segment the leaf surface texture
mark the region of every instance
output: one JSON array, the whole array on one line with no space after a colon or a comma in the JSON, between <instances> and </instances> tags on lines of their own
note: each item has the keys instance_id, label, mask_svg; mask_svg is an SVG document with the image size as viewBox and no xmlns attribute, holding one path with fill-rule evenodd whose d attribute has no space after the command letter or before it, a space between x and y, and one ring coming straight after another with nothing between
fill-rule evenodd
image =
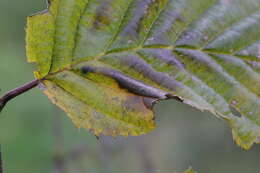
<instances>
[{"instance_id":1,"label":"leaf surface texture","mask_svg":"<svg viewBox=\"0 0 260 173\"><path fill-rule=\"evenodd\" d=\"M101 133L114 136L119 135L139 135L147 133L155 128L152 106L158 100L173 98L204 111L209 111L227 121L231 127L235 141L246 150L254 143L260 142L260 34L260 0L118 0L50 0L48 10L28 18L27 31L27 54L30 62L36 62L39 71L35 72L37 78L42 79L46 90L44 91L52 101L65 110L77 126L91 129L97 136Z\"/></svg>"}]
</instances>

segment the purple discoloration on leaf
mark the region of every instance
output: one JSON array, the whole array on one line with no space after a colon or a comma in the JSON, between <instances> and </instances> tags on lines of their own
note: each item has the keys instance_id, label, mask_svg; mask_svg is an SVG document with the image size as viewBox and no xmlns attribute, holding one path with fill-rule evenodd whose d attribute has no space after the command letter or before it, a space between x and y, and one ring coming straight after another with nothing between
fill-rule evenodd
<instances>
[{"instance_id":1,"label":"purple discoloration on leaf","mask_svg":"<svg viewBox=\"0 0 260 173\"><path fill-rule=\"evenodd\" d=\"M203 64L213 69L219 73L224 73L224 72L223 68L219 65L206 54L202 52L197 50L183 49L176 49L176 52L178 52L185 56L187 56L193 60L194 60L194 64L195 62L199 63L198 62ZM226 74L224 75L228 78L229 78L230 82L231 81L235 80Z\"/></svg>"},{"instance_id":2,"label":"purple discoloration on leaf","mask_svg":"<svg viewBox=\"0 0 260 173\"><path fill-rule=\"evenodd\" d=\"M247 56L253 56L259 59L260 61L260 41L256 41L258 42L254 43L243 50L241 50L238 54L238 55Z\"/></svg>"},{"instance_id":3,"label":"purple discoloration on leaf","mask_svg":"<svg viewBox=\"0 0 260 173\"><path fill-rule=\"evenodd\" d=\"M168 44L167 31L170 30L173 24L176 20L180 18L179 14L173 11L167 11L167 15L166 13L165 16L171 16L164 20L164 22L158 31L153 35L149 38L147 39L146 44Z\"/></svg>"},{"instance_id":4,"label":"purple discoloration on leaf","mask_svg":"<svg viewBox=\"0 0 260 173\"><path fill-rule=\"evenodd\" d=\"M167 74L160 72L155 71L152 67L143 60L135 56L126 56L128 57L124 58L122 63L134 69L139 72L144 76L150 79L160 85L173 91L175 91L183 87L182 84L181 84Z\"/></svg>"},{"instance_id":5,"label":"purple discoloration on leaf","mask_svg":"<svg viewBox=\"0 0 260 173\"><path fill-rule=\"evenodd\" d=\"M129 91L139 95L156 98L161 99L166 99L168 93L161 90L147 85L142 82L129 77L125 75L124 75L118 71L115 70L102 67L97 67L87 66L83 66L82 69L83 73L93 72L94 73L99 73L110 77L114 79L118 82L120 86L129 90Z\"/></svg>"},{"instance_id":6,"label":"purple discoloration on leaf","mask_svg":"<svg viewBox=\"0 0 260 173\"><path fill-rule=\"evenodd\" d=\"M145 51L152 53L151 54L155 57L161 59L162 61L167 63L171 65L176 67L181 70L184 69L184 64L183 64L178 60L177 60L175 56L172 52L172 50L162 49L149 49Z\"/></svg>"},{"instance_id":7,"label":"purple discoloration on leaf","mask_svg":"<svg viewBox=\"0 0 260 173\"><path fill-rule=\"evenodd\" d=\"M260 69L260 62L252 61L247 61L252 67L256 69Z\"/></svg>"},{"instance_id":8,"label":"purple discoloration on leaf","mask_svg":"<svg viewBox=\"0 0 260 173\"><path fill-rule=\"evenodd\" d=\"M232 26L220 35L206 46L205 49L211 49L225 51L230 53L235 52L239 52L250 45L255 42L255 37L259 37L260 35L256 32L255 31L260 28L259 19L260 21L260 12L258 11L238 22ZM246 40L245 37L251 38ZM232 44L236 42L237 43L236 45ZM242 44L242 40L244 40L243 42Z\"/></svg>"},{"instance_id":9,"label":"purple discoloration on leaf","mask_svg":"<svg viewBox=\"0 0 260 173\"><path fill-rule=\"evenodd\" d=\"M121 35L122 36L136 36L138 31L138 27L139 23L145 14L147 9L148 9L149 5L149 4L153 2L152 0L137 0L136 5L136 9L134 13L134 15L128 24L124 29Z\"/></svg>"}]
</instances>

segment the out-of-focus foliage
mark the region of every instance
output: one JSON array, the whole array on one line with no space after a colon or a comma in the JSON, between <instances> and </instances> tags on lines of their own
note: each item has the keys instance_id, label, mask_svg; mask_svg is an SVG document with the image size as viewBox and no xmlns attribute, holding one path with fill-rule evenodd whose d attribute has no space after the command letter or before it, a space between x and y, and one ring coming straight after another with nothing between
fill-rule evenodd
<instances>
[{"instance_id":1,"label":"out-of-focus foliage","mask_svg":"<svg viewBox=\"0 0 260 173\"><path fill-rule=\"evenodd\" d=\"M188 169L182 173L197 173L191 168Z\"/></svg>"},{"instance_id":2,"label":"out-of-focus foliage","mask_svg":"<svg viewBox=\"0 0 260 173\"><path fill-rule=\"evenodd\" d=\"M187 104L204 111L208 111L226 120L231 127L236 143L245 149L249 149L253 143L259 143L260 131L260 78L259 71L260 11L260 0L188 0L184 1L174 0L128 0L107 0L103 1L91 0L51 0L48 9L36 15L28 17L27 32L27 54L29 62L36 62L39 70L35 73L37 78L44 78L43 83L46 93L53 102L62 108L79 128L84 127L92 130L96 136L102 134L115 136L142 135L154 129L152 106L154 102L175 97Z\"/></svg>"}]
</instances>

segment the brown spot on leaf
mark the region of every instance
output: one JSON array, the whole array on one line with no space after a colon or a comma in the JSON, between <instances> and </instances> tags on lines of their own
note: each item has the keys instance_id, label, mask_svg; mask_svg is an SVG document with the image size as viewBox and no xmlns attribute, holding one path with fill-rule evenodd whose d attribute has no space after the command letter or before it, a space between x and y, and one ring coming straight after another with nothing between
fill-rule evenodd
<instances>
[{"instance_id":1,"label":"brown spot on leaf","mask_svg":"<svg viewBox=\"0 0 260 173\"><path fill-rule=\"evenodd\" d=\"M159 99L146 97L143 97L143 102L146 107L147 108L151 110L153 110L153 108L156 102L160 100Z\"/></svg>"},{"instance_id":2,"label":"brown spot on leaf","mask_svg":"<svg viewBox=\"0 0 260 173\"><path fill-rule=\"evenodd\" d=\"M133 95L131 96L129 96L127 100L125 102L123 106L128 110L130 111L134 111L138 110L139 111L144 112L148 111L145 109L147 109L143 102L142 97Z\"/></svg>"}]
</instances>

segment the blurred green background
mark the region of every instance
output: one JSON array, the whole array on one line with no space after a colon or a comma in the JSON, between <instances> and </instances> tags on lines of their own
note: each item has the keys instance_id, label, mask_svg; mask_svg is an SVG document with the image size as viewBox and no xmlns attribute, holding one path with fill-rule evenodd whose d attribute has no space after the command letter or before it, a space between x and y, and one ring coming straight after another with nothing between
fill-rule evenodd
<instances>
[{"instance_id":1,"label":"blurred green background","mask_svg":"<svg viewBox=\"0 0 260 173\"><path fill-rule=\"evenodd\" d=\"M230 130L225 123L209 113L202 113L188 106L172 101L168 101L158 104L156 108L158 128L153 132L145 136L113 139L101 136L99 140L85 129L76 129L67 116L48 101L47 97L43 95L39 89L35 89L13 100L0 115L0 141L3 146L4 169L6 173L112 173L169 173L180 172L191 166L200 173L260 173L260 145L255 145L250 151L244 151L234 144ZM0 82L1 94L6 91L33 79L34 66L26 63L25 48L25 28L26 16L45 9L46 5L44 0L1 0L0 5Z\"/></svg>"}]
</instances>

